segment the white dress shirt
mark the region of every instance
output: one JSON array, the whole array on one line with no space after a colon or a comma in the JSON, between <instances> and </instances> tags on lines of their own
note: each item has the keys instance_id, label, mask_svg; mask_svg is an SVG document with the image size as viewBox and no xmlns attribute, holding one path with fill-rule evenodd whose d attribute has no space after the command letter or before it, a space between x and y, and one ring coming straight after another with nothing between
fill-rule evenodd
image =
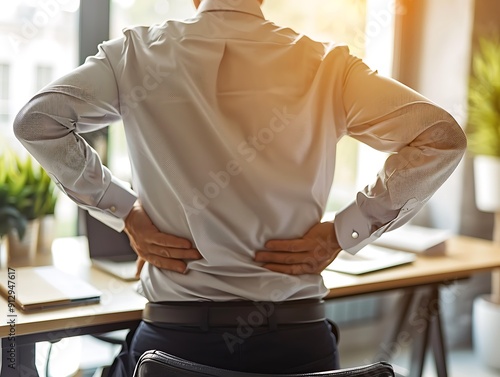
<instances>
[{"instance_id":1,"label":"white dress shirt","mask_svg":"<svg viewBox=\"0 0 500 377\"><path fill-rule=\"evenodd\" d=\"M248 299L276 301L323 297L327 292L320 275L289 276L270 271L254 261L255 250L263 250L266 240L298 238L323 217L334 174L336 143L346 134L390 155L374 182L357 194L351 205L336 214L335 227L341 247L352 254L383 233L405 223L419 210L456 167L467 145L461 128L448 113L414 91L369 69L362 61L350 54L346 46L321 43L265 20L257 1L204 0L195 18L152 26L125 28L123 37L100 44L98 53L74 71L41 90L22 110L14 122L15 134L70 198L119 231L123 229L123 220L138 197L159 230L191 240L204 259L188 262L189 273L184 275L146 265L141 274L142 292L151 301ZM123 119L132 168L132 190L109 171L79 134L101 128Z\"/></svg>"}]
</instances>

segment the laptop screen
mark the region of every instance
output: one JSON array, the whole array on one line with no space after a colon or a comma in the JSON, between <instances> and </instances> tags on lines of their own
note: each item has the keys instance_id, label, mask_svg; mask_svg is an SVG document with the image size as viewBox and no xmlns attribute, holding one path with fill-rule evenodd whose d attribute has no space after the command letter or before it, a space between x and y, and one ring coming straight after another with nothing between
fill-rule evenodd
<instances>
[{"instance_id":1,"label":"laptop screen","mask_svg":"<svg viewBox=\"0 0 500 377\"><path fill-rule=\"evenodd\" d=\"M132 261L136 260L137 256L130 245L129 239L125 232L118 232L91 216L86 210L85 212L86 234L88 239L90 258L93 259L107 259L119 262L122 261Z\"/></svg>"}]
</instances>

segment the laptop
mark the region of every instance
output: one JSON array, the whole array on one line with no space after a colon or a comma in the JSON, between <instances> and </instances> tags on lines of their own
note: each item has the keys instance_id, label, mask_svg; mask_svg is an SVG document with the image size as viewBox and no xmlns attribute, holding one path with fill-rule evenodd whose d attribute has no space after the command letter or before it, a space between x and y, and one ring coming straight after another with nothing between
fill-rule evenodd
<instances>
[{"instance_id":1,"label":"laptop","mask_svg":"<svg viewBox=\"0 0 500 377\"><path fill-rule=\"evenodd\" d=\"M133 281L138 280L135 275L137 255L133 250L131 246L127 235L123 232L118 232L91 216L86 210L85 217L86 231L88 242L90 259L93 266L114 276L126 281Z\"/></svg>"},{"instance_id":2,"label":"laptop","mask_svg":"<svg viewBox=\"0 0 500 377\"><path fill-rule=\"evenodd\" d=\"M2 295L6 298L8 302L15 302L16 306L25 311L34 311L67 307L87 304L100 303L100 298L102 293L97 289L85 281L67 273L53 266L44 266L42 267L20 267L2 271L0 283L0 290Z\"/></svg>"}]
</instances>

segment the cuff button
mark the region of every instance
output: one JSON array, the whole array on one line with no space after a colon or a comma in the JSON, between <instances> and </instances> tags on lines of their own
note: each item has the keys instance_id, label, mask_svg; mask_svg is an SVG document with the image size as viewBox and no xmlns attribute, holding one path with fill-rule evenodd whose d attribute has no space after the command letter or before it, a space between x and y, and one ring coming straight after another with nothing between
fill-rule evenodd
<instances>
[{"instance_id":1,"label":"cuff button","mask_svg":"<svg viewBox=\"0 0 500 377\"><path fill-rule=\"evenodd\" d=\"M112 206L108 209L113 213L117 212L116 211L116 207L114 206Z\"/></svg>"},{"instance_id":2,"label":"cuff button","mask_svg":"<svg viewBox=\"0 0 500 377\"><path fill-rule=\"evenodd\" d=\"M351 235L352 238L355 239L359 238L359 233L355 231L353 231Z\"/></svg>"}]
</instances>

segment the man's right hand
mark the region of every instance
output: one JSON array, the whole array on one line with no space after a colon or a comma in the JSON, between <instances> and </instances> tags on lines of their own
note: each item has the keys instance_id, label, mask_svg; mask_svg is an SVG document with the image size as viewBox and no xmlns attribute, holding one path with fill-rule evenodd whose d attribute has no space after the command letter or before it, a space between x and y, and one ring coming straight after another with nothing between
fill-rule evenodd
<instances>
[{"instance_id":1,"label":"man's right hand","mask_svg":"<svg viewBox=\"0 0 500 377\"><path fill-rule=\"evenodd\" d=\"M132 247L138 256L136 275L139 275L146 261L159 268L178 272L184 274L187 268L186 260L198 260L203 258L197 249L192 248L191 242L186 239L163 233L155 226L141 204L137 202L128 215L125 220L125 231L129 238Z\"/></svg>"},{"instance_id":2,"label":"man's right hand","mask_svg":"<svg viewBox=\"0 0 500 377\"><path fill-rule=\"evenodd\" d=\"M271 240L266 243L267 250L261 250L256 252L255 261L263 263L263 267L273 271L291 275L314 274L321 274L326 267L337 257L341 250L333 224L328 222L315 224L303 237L297 239L279 240Z\"/></svg>"}]
</instances>

